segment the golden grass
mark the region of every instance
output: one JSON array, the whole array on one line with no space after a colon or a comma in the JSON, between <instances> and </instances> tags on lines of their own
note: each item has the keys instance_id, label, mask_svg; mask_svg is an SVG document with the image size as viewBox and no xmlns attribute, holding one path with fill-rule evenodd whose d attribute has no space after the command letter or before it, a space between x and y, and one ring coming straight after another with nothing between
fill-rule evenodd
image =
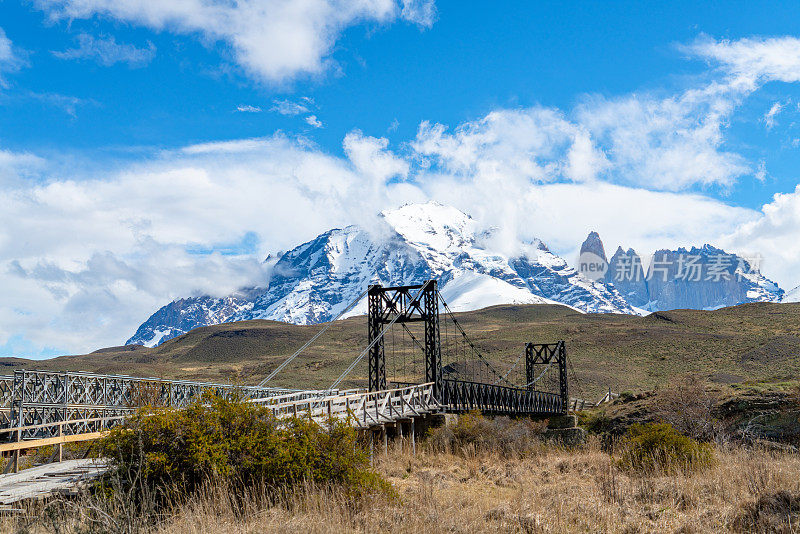
<instances>
[{"instance_id":1,"label":"golden grass","mask_svg":"<svg viewBox=\"0 0 800 534\"><path fill-rule=\"evenodd\" d=\"M470 533L475 532L660 532L800 532L800 454L725 447L717 449L718 464L694 475L650 476L631 476L617 469L614 462L595 442L577 450L542 449L524 458L505 459L493 454L476 454L465 451L459 455L421 451L415 456L396 447L391 455L377 457L376 470L389 479L399 493L399 499L376 497L360 503L348 500L345 493L334 488L304 487L279 499L270 499L262 490L254 490L243 502L234 500L223 485L212 486L177 509L147 531L154 533L195 534L273 533L430 532ZM24 531L32 533L52 531L43 522ZM78 532L78 522L74 521L61 532ZM3 532L14 529L7 518L0 526Z\"/></svg>"}]
</instances>

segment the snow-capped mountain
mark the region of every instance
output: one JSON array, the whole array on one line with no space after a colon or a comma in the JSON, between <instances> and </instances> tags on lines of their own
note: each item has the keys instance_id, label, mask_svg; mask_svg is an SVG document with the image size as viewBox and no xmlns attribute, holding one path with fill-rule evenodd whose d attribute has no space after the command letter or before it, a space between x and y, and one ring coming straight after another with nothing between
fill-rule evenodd
<instances>
[{"instance_id":1,"label":"snow-capped mountain","mask_svg":"<svg viewBox=\"0 0 800 534\"><path fill-rule=\"evenodd\" d=\"M612 288L584 277L540 242L520 244L515 254L504 254L493 247L493 231L482 228L474 219L454 208L432 202L408 205L382 213L380 228L369 230L356 226L330 230L284 254L275 264L268 286L225 298L195 297L173 301L150 317L126 343L153 346L197 327L238 320L267 319L303 324L323 322L336 316L372 283L388 285L409 284L435 278L445 299L453 310L464 311L504 303L562 303L584 312L635 313L632 307ZM350 314L367 312L364 299Z\"/></svg>"},{"instance_id":2,"label":"snow-capped mountain","mask_svg":"<svg viewBox=\"0 0 800 534\"><path fill-rule=\"evenodd\" d=\"M624 250L619 246L609 262L603 280L609 287L617 290L629 304L641 310L656 311L685 308L710 310L750 302L780 302L784 294L783 290L774 282L767 278L747 259L707 244L699 248L670 250L662 249L654 254L645 273L641 259L633 249ZM586 240L593 242L594 249L603 251L603 246L598 235L593 231Z\"/></svg>"}]
</instances>

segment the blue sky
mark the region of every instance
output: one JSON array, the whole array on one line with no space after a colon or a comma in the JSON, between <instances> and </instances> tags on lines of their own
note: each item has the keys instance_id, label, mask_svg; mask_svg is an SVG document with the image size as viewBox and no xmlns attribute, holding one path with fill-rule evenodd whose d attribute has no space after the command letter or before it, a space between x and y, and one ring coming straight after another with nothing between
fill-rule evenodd
<instances>
[{"instance_id":1,"label":"blue sky","mask_svg":"<svg viewBox=\"0 0 800 534\"><path fill-rule=\"evenodd\" d=\"M46 356L120 343L158 306L185 294L225 292L266 277L259 259L307 240L332 226L369 221L378 211L407 201L440 200L507 230L504 248L537 236L569 259L589 230L598 229L608 248L633 246L645 254L659 248L713 243L731 250L764 255L763 271L787 289L800 283L798 163L800 151L800 6L795 2L592 2L455 2L424 0L202 2L198 1L72 0L18 2L0 2L0 291L0 355Z\"/></svg>"}]
</instances>

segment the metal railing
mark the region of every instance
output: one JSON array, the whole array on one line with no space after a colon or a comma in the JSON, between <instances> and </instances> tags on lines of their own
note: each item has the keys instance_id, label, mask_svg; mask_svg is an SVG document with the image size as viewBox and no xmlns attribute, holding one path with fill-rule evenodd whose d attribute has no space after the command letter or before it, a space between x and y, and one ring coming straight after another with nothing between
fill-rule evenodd
<instances>
[{"instance_id":1,"label":"metal railing","mask_svg":"<svg viewBox=\"0 0 800 534\"><path fill-rule=\"evenodd\" d=\"M0 398L6 397L5 410L0 411L0 425L9 428L27 428L22 433L22 439L33 439L53 436L56 427L48 424L57 422L119 417L130 413L140 406L149 405L178 408L186 406L207 392L226 398L238 397L259 400L278 396L293 395L314 396L323 392L303 391L284 388L257 387L194 381L135 377L120 375L104 375L89 373L28 370L17 370L12 377L0 377ZM89 428L85 427L64 427L71 433L87 432Z\"/></svg>"},{"instance_id":2,"label":"metal railing","mask_svg":"<svg viewBox=\"0 0 800 534\"><path fill-rule=\"evenodd\" d=\"M330 418L336 418L344 420L356 427L362 429L419 416L441 410L441 406L433 395L433 383L427 383L412 386L381 391L348 393L336 395L285 402L270 406L275 417L279 419L294 417L310 418L316 422L321 423Z\"/></svg>"}]
</instances>

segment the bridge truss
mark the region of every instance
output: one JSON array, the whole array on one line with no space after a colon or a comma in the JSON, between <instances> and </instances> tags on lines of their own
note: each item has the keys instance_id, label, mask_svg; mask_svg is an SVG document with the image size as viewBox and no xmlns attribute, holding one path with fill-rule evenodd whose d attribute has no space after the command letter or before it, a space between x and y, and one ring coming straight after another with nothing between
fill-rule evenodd
<instances>
[{"instance_id":1,"label":"bridge truss","mask_svg":"<svg viewBox=\"0 0 800 534\"><path fill-rule=\"evenodd\" d=\"M53 437L58 433L74 434L95 431L112 426L137 408L145 405L180 408L186 406L207 392L227 398L235 395L257 399L290 395L292 399L318 396L322 392L311 390L304 391L281 388L238 386L216 383L72 372L18 370L11 376L0 377L0 427L22 428L20 439Z\"/></svg>"},{"instance_id":2,"label":"bridge truss","mask_svg":"<svg viewBox=\"0 0 800 534\"><path fill-rule=\"evenodd\" d=\"M546 344L528 343L513 363L505 367L499 362L490 360L471 340L440 294L435 279L422 284L384 287L380 285L371 285L368 290L368 333L369 349L368 382L370 391L386 390L390 375L395 386L424 383L432 383L434 396L446 411L461 412L475 409L494 414L566 414L569 402L566 351L564 341ZM524 359L524 367L518 364Z\"/></svg>"}]
</instances>

